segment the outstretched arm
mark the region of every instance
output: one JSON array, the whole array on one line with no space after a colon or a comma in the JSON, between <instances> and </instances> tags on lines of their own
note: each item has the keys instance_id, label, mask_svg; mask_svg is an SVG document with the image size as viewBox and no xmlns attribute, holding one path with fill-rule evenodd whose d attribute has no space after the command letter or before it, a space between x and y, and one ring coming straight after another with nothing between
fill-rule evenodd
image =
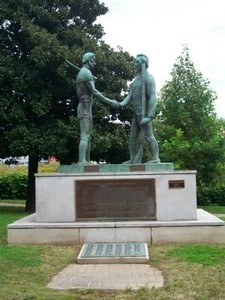
<instances>
[{"instance_id":1,"label":"outstretched arm","mask_svg":"<svg viewBox=\"0 0 225 300\"><path fill-rule=\"evenodd\" d=\"M119 104L116 100L112 100L106 97L99 91L95 88L95 85L93 80L86 82L88 89L93 96L95 97L101 102L105 104L111 105L111 106L115 108L119 108Z\"/></svg>"}]
</instances>

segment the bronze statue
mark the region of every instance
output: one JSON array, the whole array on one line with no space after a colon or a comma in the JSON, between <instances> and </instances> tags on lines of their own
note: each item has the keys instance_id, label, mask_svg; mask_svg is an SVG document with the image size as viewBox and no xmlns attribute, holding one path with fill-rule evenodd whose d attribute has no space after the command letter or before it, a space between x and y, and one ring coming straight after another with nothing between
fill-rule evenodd
<instances>
[{"instance_id":1,"label":"bronze statue","mask_svg":"<svg viewBox=\"0 0 225 300\"><path fill-rule=\"evenodd\" d=\"M131 104L133 108L134 112L134 116L132 121L130 135L129 143L129 147L130 159L123 163L130 164L141 163L142 161L144 142L146 141L150 148L152 154L152 158L148 163L160 163L159 155L158 144L155 138L152 125L152 119L154 119L156 112L156 101L155 82L153 76L147 71L148 65L148 60L147 56L143 54L139 54L136 58L135 63L137 71L137 75L133 82L131 89L128 95L120 104L121 107L125 107L126 105ZM138 140L139 136L141 139L141 143L139 146Z\"/></svg>"},{"instance_id":2,"label":"bronze statue","mask_svg":"<svg viewBox=\"0 0 225 300\"><path fill-rule=\"evenodd\" d=\"M111 100L107 98L100 92L95 88L95 83L96 77L94 77L91 71L94 67L96 63L95 54L89 52L85 53L82 59L82 66L77 75L76 80L76 85L77 93L79 100L77 111L77 115L79 120L80 126L80 132L79 155L79 164L85 165L90 163L91 138L92 128L92 108L93 96L95 97L103 103L108 104L115 108L119 106L116 100Z\"/></svg>"}]
</instances>

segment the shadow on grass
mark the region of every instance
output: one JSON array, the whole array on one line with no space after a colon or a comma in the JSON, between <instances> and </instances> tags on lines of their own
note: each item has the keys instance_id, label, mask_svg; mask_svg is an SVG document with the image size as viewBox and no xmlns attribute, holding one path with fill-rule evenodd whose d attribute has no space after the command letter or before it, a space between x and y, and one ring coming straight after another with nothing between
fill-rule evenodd
<instances>
[{"instance_id":1,"label":"shadow on grass","mask_svg":"<svg viewBox=\"0 0 225 300\"><path fill-rule=\"evenodd\" d=\"M21 206L0 206L0 214L10 214L17 215L22 213L23 214L28 214L25 211L25 207Z\"/></svg>"}]
</instances>

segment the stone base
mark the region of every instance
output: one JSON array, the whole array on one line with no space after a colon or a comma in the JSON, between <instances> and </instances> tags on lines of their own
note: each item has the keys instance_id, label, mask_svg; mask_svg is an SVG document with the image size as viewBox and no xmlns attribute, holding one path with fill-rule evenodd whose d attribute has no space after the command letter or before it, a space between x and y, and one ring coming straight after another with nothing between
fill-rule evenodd
<instances>
[{"instance_id":1,"label":"stone base","mask_svg":"<svg viewBox=\"0 0 225 300\"><path fill-rule=\"evenodd\" d=\"M197 220L177 221L136 221L96 222L47 223L37 223L35 214L26 217L8 225L8 244L15 244L82 244L87 243L114 242L116 243L121 242L125 243L130 242L145 242L149 244L189 243L212 243L225 244L225 222L201 209L197 209Z\"/></svg>"},{"instance_id":2,"label":"stone base","mask_svg":"<svg viewBox=\"0 0 225 300\"><path fill-rule=\"evenodd\" d=\"M36 174L36 223L53 223L89 221L105 221L144 220L149 221L154 219L160 221L196 220L197 216L196 209L197 205L196 196L196 171L151 171L145 172L139 171L115 173L66 173Z\"/></svg>"},{"instance_id":3,"label":"stone base","mask_svg":"<svg viewBox=\"0 0 225 300\"><path fill-rule=\"evenodd\" d=\"M88 173L112 173L119 172L117 173L126 172L132 172L139 171L143 172L152 171L173 171L174 167L173 163L148 163L144 164L99 164L81 165L77 164L67 165L60 165L57 171L59 173L83 173L81 174Z\"/></svg>"}]
</instances>

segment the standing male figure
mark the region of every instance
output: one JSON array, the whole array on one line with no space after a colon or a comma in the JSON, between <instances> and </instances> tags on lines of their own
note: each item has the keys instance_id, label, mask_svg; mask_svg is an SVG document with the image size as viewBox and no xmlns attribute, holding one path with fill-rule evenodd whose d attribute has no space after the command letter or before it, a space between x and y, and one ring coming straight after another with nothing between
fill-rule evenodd
<instances>
[{"instance_id":1,"label":"standing male figure","mask_svg":"<svg viewBox=\"0 0 225 300\"><path fill-rule=\"evenodd\" d=\"M76 79L76 85L77 93L79 100L77 111L77 115L79 120L80 126L80 132L79 155L79 164L85 165L90 163L91 138L92 128L92 108L93 96L100 100L103 103L111 105L118 108L118 104L115 100L111 100L107 98L95 88L95 83L96 77L94 77L91 71L94 67L96 63L95 54L89 52L85 53L82 59L82 67L78 73Z\"/></svg>"},{"instance_id":2,"label":"standing male figure","mask_svg":"<svg viewBox=\"0 0 225 300\"><path fill-rule=\"evenodd\" d=\"M133 108L134 112L134 116L132 121L130 135L129 143L129 147L130 159L123 163L129 164L140 163L142 159L143 147L143 140L139 150L138 143L138 138L141 134L147 142L151 150L152 156L151 160L147 163L160 163L159 155L158 144L153 133L152 120L155 116L156 110L156 101L155 82L153 76L149 74L147 70L148 66L148 60L147 56L143 54L138 54L135 60L135 63L137 71L137 75L133 82L131 89L128 95L120 104L121 107L125 107L126 105L131 104Z\"/></svg>"}]
</instances>

